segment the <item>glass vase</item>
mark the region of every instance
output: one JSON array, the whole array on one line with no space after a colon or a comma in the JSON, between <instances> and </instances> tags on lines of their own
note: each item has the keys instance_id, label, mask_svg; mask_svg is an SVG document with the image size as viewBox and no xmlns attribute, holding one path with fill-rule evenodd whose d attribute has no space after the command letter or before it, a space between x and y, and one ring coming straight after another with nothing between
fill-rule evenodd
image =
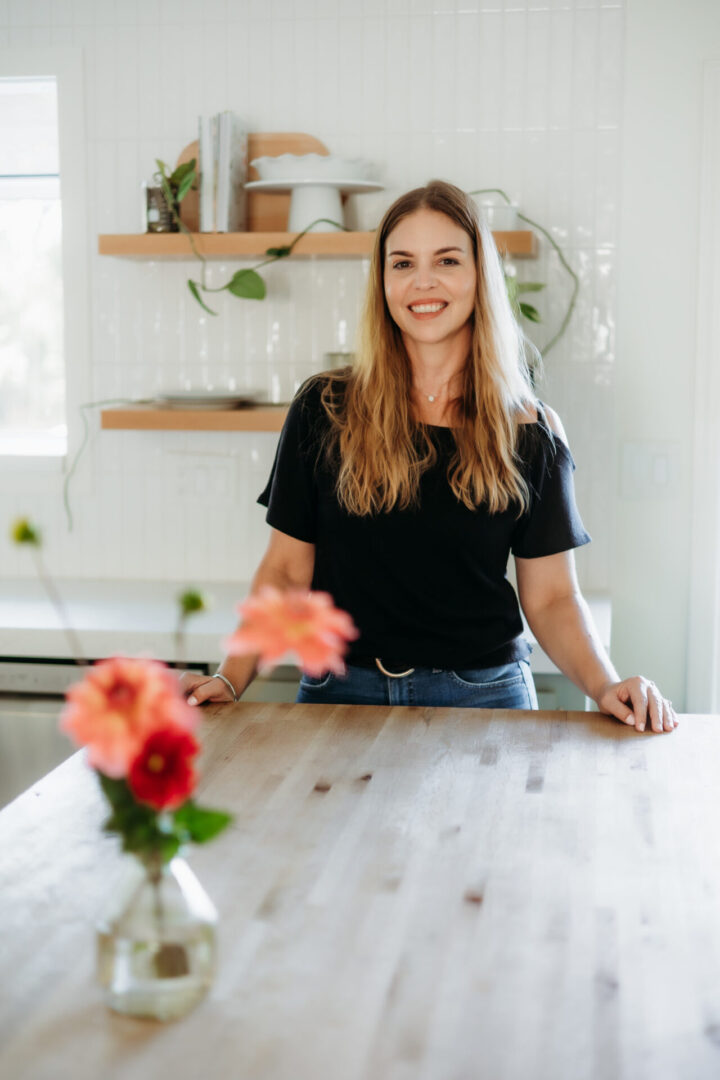
<instances>
[{"instance_id":1,"label":"glass vase","mask_svg":"<svg viewBox=\"0 0 720 1080\"><path fill-rule=\"evenodd\" d=\"M197 878L183 858L176 857L166 864L157 856L131 859L126 878L114 902L97 924L97 973L108 1007L123 1014L165 1021L179 1018L196 1006L211 986L215 974L217 912Z\"/></svg>"}]
</instances>

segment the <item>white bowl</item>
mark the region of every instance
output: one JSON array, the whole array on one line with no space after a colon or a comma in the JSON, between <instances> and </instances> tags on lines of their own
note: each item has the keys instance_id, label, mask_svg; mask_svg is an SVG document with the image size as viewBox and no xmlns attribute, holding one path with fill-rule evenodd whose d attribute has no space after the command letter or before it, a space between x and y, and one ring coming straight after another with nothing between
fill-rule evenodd
<instances>
[{"instance_id":1,"label":"white bowl","mask_svg":"<svg viewBox=\"0 0 720 1080\"><path fill-rule=\"evenodd\" d=\"M345 159L331 155L321 155L314 153L299 155L286 153L276 156L265 156L251 160L250 164L255 167L261 180L283 180L287 179L298 180L314 179L337 180L364 180L371 179L372 164L362 159Z\"/></svg>"}]
</instances>

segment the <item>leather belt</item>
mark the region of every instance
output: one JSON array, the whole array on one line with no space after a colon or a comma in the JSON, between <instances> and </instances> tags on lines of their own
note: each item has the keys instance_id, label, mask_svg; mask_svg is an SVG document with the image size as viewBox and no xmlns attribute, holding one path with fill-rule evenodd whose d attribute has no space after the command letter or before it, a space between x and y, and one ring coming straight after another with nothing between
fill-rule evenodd
<instances>
[{"instance_id":1,"label":"leather belt","mask_svg":"<svg viewBox=\"0 0 720 1080\"><path fill-rule=\"evenodd\" d=\"M394 671L388 670L379 657L349 657L347 663L351 666L357 666L367 668L377 668L385 675L391 678L398 678L406 676L414 672L415 668L404 663L397 664L393 664L394 667L402 668L404 670Z\"/></svg>"}]
</instances>

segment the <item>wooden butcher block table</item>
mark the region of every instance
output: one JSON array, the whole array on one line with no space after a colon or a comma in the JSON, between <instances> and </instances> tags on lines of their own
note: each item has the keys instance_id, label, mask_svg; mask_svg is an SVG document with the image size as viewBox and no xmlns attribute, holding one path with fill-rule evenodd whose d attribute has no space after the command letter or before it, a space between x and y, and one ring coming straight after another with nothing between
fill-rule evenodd
<instances>
[{"instance_id":1,"label":"wooden butcher block table","mask_svg":"<svg viewBox=\"0 0 720 1080\"><path fill-rule=\"evenodd\" d=\"M219 909L220 964L215 986L200 1006L182 1021L166 1025L115 1015L104 1008L94 980L94 916L106 901L120 863L114 838L100 835L105 810L94 777L78 753L0 813L0 1075L7 1080L145 1078L236 1080L671 1080L720 1077L720 727L716 716L685 716L672 735L642 734L595 714L239 703L205 710L200 801L234 812L234 824L217 841L190 853L190 862Z\"/></svg>"}]
</instances>

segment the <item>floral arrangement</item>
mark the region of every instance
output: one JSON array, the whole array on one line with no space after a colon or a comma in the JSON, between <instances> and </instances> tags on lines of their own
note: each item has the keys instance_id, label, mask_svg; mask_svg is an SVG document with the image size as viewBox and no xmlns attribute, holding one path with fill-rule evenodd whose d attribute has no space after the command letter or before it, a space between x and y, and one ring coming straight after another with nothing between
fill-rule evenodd
<instances>
[{"instance_id":1,"label":"floral arrangement","mask_svg":"<svg viewBox=\"0 0 720 1080\"><path fill-rule=\"evenodd\" d=\"M110 657L90 665L83 679L68 689L59 727L79 746L86 747L90 766L94 769L112 811L103 828L119 836L124 850L145 859L155 858L167 863L186 843L205 843L219 834L232 820L228 813L198 806L192 797L197 782L196 759L201 747L195 736L200 722L198 711L186 702L179 682L165 663L149 658ZM348 642L359 635L349 615L335 608L330 594L294 589L283 591L267 585L237 607L243 623L223 644L228 655L257 654L259 670L265 672L284 659L295 664L309 674L344 673L343 655ZM78 638L70 626L60 596L42 561L40 530L26 518L12 524L11 535L16 544L29 546L34 553L38 572L66 630L72 655L83 664ZM192 588L179 595L179 617L175 633L176 651L180 666L184 666L184 628L188 618L206 608L205 598Z\"/></svg>"},{"instance_id":2,"label":"floral arrangement","mask_svg":"<svg viewBox=\"0 0 720 1080\"><path fill-rule=\"evenodd\" d=\"M88 763L97 771L102 791L110 804L111 814L103 828L121 837L123 850L143 857L160 856L166 863L188 842L203 843L213 838L227 826L232 818L225 812L199 807L191 797L197 782L195 760L200 748L195 736L200 717L184 700L178 682L166 665L152 659L115 657L95 662L82 681L68 688L59 726L77 745L87 747Z\"/></svg>"},{"instance_id":3,"label":"floral arrangement","mask_svg":"<svg viewBox=\"0 0 720 1080\"><path fill-rule=\"evenodd\" d=\"M59 726L77 745L86 748L88 764L94 769L111 810L103 829L119 837L124 851L132 855L133 876L97 929L97 976L108 1006L119 1013L164 1020L181 1018L205 996L213 981L217 954L214 905L179 854L188 843L204 843L216 837L233 820L226 811L198 806L193 797L197 782L198 730L201 713L186 701L179 681L167 665L153 659L115 656L86 666L84 677L67 690ZM358 632L347 614L334 608L330 595L298 590L281 591L267 586L239 606L243 625L226 641L230 655L257 654L261 671L288 657L310 674L344 671L343 652ZM41 560L41 532L25 518L11 525L12 540L31 549L39 575L65 629L71 653L83 664L80 644L67 619L60 595ZM203 594L191 589L180 594L175 640L177 662L184 667L184 631L187 619L206 607Z\"/></svg>"}]
</instances>

